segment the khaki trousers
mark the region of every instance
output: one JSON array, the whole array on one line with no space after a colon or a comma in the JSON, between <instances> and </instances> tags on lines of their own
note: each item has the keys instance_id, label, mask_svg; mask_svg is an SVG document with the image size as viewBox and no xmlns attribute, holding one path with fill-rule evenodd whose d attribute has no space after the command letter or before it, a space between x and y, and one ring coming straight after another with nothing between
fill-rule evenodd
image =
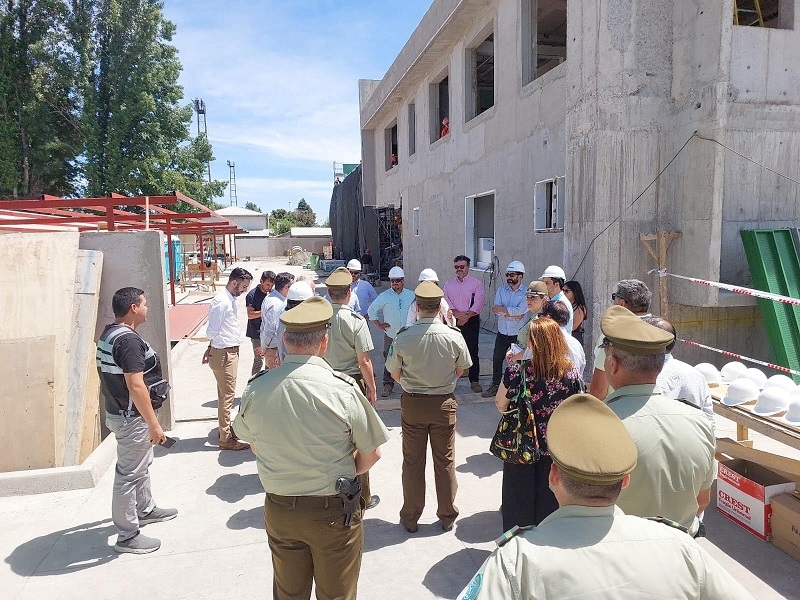
<instances>
[{"instance_id":1,"label":"khaki trousers","mask_svg":"<svg viewBox=\"0 0 800 600\"><path fill-rule=\"evenodd\" d=\"M401 398L402 445L403 454L402 481L404 502L399 516L404 525L415 525L422 514L425 504L425 474L427 443L429 437L434 467L435 485L438 503L437 514L443 525L450 525L460 513L454 503L457 487L454 446L457 403L453 394L437 395L412 394L404 391Z\"/></svg>"},{"instance_id":2,"label":"khaki trousers","mask_svg":"<svg viewBox=\"0 0 800 600\"><path fill-rule=\"evenodd\" d=\"M217 383L218 407L219 439L222 444L232 439L231 416L235 395L239 353L239 347L232 347L223 349L211 348L209 363Z\"/></svg>"},{"instance_id":3,"label":"khaki trousers","mask_svg":"<svg viewBox=\"0 0 800 600\"><path fill-rule=\"evenodd\" d=\"M370 486L369 471L357 476L361 483L362 488L361 497L365 505L369 503L371 499L371 490ZM362 393L366 394L366 385L362 374L360 373L349 375L356 380Z\"/></svg>"},{"instance_id":4,"label":"khaki trousers","mask_svg":"<svg viewBox=\"0 0 800 600\"><path fill-rule=\"evenodd\" d=\"M265 502L265 522L273 564L273 600L307 600L311 597L312 579L316 586L316 596L318 600L355 600L363 550L362 510L353 514L350 528L343 526L342 500L337 496L315 497L295 497L267 494Z\"/></svg>"}]
</instances>

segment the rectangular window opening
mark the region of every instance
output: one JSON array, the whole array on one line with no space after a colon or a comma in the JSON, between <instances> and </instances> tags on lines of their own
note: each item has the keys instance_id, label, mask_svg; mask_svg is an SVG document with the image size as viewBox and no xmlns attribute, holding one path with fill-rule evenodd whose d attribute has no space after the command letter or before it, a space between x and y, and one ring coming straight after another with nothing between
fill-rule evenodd
<instances>
[{"instance_id":1,"label":"rectangular window opening","mask_svg":"<svg viewBox=\"0 0 800 600\"><path fill-rule=\"evenodd\" d=\"M389 170L398 164L398 132L397 123L396 121L389 127L385 129L385 167L387 171Z\"/></svg>"},{"instance_id":2,"label":"rectangular window opening","mask_svg":"<svg viewBox=\"0 0 800 600\"><path fill-rule=\"evenodd\" d=\"M494 36L492 32L477 45L467 50L465 74L467 78L465 88L467 95L465 104L467 121L483 113L494 105L495 62L494 57Z\"/></svg>"},{"instance_id":3,"label":"rectangular window opening","mask_svg":"<svg viewBox=\"0 0 800 600\"><path fill-rule=\"evenodd\" d=\"M445 74L442 78L430 85L429 93L430 99L430 144L449 134L449 77Z\"/></svg>"},{"instance_id":4,"label":"rectangular window opening","mask_svg":"<svg viewBox=\"0 0 800 600\"><path fill-rule=\"evenodd\" d=\"M540 77L566 60L567 42L567 0L523 0L521 5L522 39L522 84L525 85Z\"/></svg>"},{"instance_id":5,"label":"rectangular window opening","mask_svg":"<svg viewBox=\"0 0 800 600\"><path fill-rule=\"evenodd\" d=\"M734 4L734 25L794 30L794 0L738 0Z\"/></svg>"},{"instance_id":6,"label":"rectangular window opening","mask_svg":"<svg viewBox=\"0 0 800 600\"><path fill-rule=\"evenodd\" d=\"M415 155L416 150L416 111L414 102L408 105L408 138L409 156Z\"/></svg>"},{"instance_id":7,"label":"rectangular window opening","mask_svg":"<svg viewBox=\"0 0 800 600\"><path fill-rule=\"evenodd\" d=\"M417 237L420 236L420 207L414 207L412 213L412 228L413 236Z\"/></svg>"},{"instance_id":8,"label":"rectangular window opening","mask_svg":"<svg viewBox=\"0 0 800 600\"><path fill-rule=\"evenodd\" d=\"M534 200L534 229L541 232L554 231L563 231L564 227L565 217L566 196L565 177L553 178L535 183Z\"/></svg>"},{"instance_id":9,"label":"rectangular window opening","mask_svg":"<svg viewBox=\"0 0 800 600\"><path fill-rule=\"evenodd\" d=\"M495 198L494 193L470 197L466 198L466 255L470 257L475 268L486 269L491 266L494 255L494 210Z\"/></svg>"}]
</instances>

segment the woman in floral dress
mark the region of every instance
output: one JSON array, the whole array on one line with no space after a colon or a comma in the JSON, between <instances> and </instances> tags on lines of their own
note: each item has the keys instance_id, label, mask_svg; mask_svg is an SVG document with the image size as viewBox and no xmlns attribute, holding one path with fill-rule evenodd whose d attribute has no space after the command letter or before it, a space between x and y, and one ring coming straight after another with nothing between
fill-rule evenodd
<instances>
[{"instance_id":1,"label":"woman in floral dress","mask_svg":"<svg viewBox=\"0 0 800 600\"><path fill-rule=\"evenodd\" d=\"M540 318L530 322L530 335L528 343L531 359L510 364L506 369L494 402L500 412L505 412L516 399L522 385L528 389L525 393L533 407L533 423L521 423L522 435L532 438L538 449L538 457L530 464L503 463L502 504L501 510L504 532L516 525L521 527L539 524L543 519L558 508L558 503L549 487L548 478L552 462L547 447L547 425L550 415L563 400L582 391L581 377L569 359L569 350L562 331L556 322L549 318Z\"/></svg>"}]
</instances>

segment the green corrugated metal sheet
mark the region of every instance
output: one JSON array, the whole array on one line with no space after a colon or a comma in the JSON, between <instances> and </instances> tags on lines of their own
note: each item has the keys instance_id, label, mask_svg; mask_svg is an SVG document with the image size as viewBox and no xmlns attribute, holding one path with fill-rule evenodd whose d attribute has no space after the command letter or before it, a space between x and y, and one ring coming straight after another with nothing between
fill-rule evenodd
<instances>
[{"instance_id":1,"label":"green corrugated metal sheet","mask_svg":"<svg viewBox=\"0 0 800 600\"><path fill-rule=\"evenodd\" d=\"M774 230L740 230L753 281L753 287L760 290L800 299L800 260L794 238L797 232L788 228ZM800 307L758 298L758 304L765 324L775 363L800 371ZM800 382L800 377L794 376L795 382Z\"/></svg>"}]
</instances>

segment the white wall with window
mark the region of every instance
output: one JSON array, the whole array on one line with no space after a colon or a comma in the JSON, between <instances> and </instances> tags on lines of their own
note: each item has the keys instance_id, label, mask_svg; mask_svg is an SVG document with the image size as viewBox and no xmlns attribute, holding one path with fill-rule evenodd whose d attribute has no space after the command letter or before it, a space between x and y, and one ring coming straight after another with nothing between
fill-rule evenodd
<instances>
[{"instance_id":1,"label":"white wall with window","mask_svg":"<svg viewBox=\"0 0 800 600\"><path fill-rule=\"evenodd\" d=\"M563 231L565 220L566 194L566 181L564 176L536 182L534 192L534 230L538 232L555 231Z\"/></svg>"}]
</instances>

